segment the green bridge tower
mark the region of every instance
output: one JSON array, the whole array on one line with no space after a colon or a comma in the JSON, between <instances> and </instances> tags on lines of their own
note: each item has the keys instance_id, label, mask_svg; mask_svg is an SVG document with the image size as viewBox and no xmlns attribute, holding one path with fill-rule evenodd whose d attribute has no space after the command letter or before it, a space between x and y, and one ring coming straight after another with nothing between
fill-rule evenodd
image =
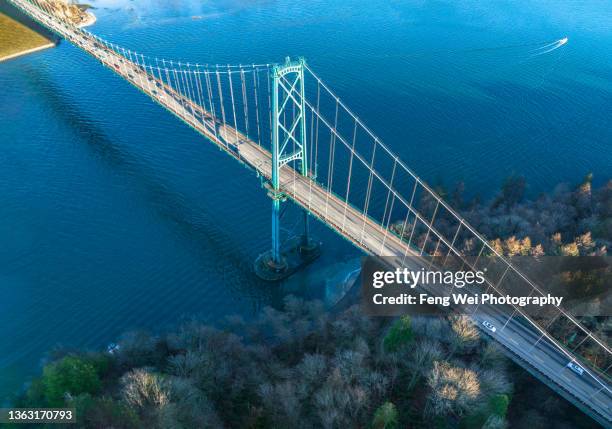
<instances>
[{"instance_id":1,"label":"green bridge tower","mask_svg":"<svg viewBox=\"0 0 612 429\"><path fill-rule=\"evenodd\" d=\"M255 270L258 276L265 280L274 281L288 277L301 267L316 259L320 254L320 243L315 242L309 235L308 212L304 209L304 230L301 237L289 237L286 243L281 243L280 230L280 203L286 200L287 196L280 188L280 174L282 166L292 163L302 176L308 177L305 92L304 77L305 61L302 57L297 61L291 61L288 56L284 64L275 65L272 70L272 140L271 144L272 160L271 182L265 184L272 201L272 248L258 257L255 263Z\"/></svg>"}]
</instances>

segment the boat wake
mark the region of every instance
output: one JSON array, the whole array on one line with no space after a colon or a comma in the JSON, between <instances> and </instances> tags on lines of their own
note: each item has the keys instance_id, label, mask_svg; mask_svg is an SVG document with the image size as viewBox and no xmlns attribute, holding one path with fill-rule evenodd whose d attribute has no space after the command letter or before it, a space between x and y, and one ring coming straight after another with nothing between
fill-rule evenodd
<instances>
[{"instance_id":1,"label":"boat wake","mask_svg":"<svg viewBox=\"0 0 612 429\"><path fill-rule=\"evenodd\" d=\"M531 56L532 57L542 55L553 51L568 43L568 36L558 40L544 45L540 47L533 50Z\"/></svg>"}]
</instances>

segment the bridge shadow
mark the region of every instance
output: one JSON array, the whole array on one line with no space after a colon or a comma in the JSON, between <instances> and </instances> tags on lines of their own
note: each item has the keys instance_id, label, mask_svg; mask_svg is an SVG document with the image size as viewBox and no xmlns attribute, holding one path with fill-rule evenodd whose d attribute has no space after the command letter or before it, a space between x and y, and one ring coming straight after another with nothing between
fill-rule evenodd
<instances>
[{"instance_id":1,"label":"bridge shadow","mask_svg":"<svg viewBox=\"0 0 612 429\"><path fill-rule=\"evenodd\" d=\"M107 135L104 130L79 109L66 93L58 86L40 69L25 64L22 69L27 82L40 96L43 102L53 112L52 116L62 122L87 144L93 155L104 162L107 166L130 178L142 191L150 203L150 208L158 215L161 220L169 225L180 235L181 239L196 248L202 258L209 258L211 249L220 255L214 266L215 278L221 279L224 285L238 293L253 296L253 285L257 286L257 298L268 301L273 290L268 284L256 278L253 271L253 262L250 255L246 254L240 246L241 242L216 225L209 212L195 202L190 202L178 192L174 191L156 175L154 171ZM253 301L256 311L262 303Z\"/></svg>"},{"instance_id":2,"label":"bridge shadow","mask_svg":"<svg viewBox=\"0 0 612 429\"><path fill-rule=\"evenodd\" d=\"M62 39L52 32L43 26L39 24L23 13L12 5L5 1L0 2L0 13L2 13L32 30L36 32L58 45Z\"/></svg>"}]
</instances>

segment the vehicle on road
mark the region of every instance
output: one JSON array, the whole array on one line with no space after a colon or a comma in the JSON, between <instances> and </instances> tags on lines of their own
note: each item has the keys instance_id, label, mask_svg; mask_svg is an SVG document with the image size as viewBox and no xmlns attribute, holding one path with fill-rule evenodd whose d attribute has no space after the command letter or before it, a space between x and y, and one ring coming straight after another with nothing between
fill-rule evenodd
<instances>
[{"instance_id":1,"label":"vehicle on road","mask_svg":"<svg viewBox=\"0 0 612 429\"><path fill-rule=\"evenodd\" d=\"M577 364L573 362L569 362L566 366L579 375L583 375L584 371L584 369L580 366Z\"/></svg>"},{"instance_id":2,"label":"vehicle on road","mask_svg":"<svg viewBox=\"0 0 612 429\"><path fill-rule=\"evenodd\" d=\"M496 332L496 328L491 322L487 321L483 321L482 324L485 328L494 333Z\"/></svg>"}]
</instances>

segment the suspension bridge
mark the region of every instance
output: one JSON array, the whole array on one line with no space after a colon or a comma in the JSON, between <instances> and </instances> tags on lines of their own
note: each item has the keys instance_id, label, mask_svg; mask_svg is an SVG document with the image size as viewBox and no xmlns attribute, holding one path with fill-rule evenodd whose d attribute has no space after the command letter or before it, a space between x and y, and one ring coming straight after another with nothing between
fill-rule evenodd
<instances>
[{"instance_id":1,"label":"suspension bridge","mask_svg":"<svg viewBox=\"0 0 612 429\"><path fill-rule=\"evenodd\" d=\"M155 58L114 44L70 23L56 12L46 0L8 0L11 4L34 20L84 51L158 103L212 143L258 175L272 201L272 246L255 261L255 272L266 280L280 280L315 259L320 251L320 243L309 236L308 217L313 216L369 255L384 256L395 267L451 269L460 267L487 272L484 287L469 293L483 292L529 296L546 296L542 289L512 264L423 181L378 138L314 72L303 59L272 64L220 65L202 64ZM521 307L510 305L503 307L482 305L472 316L479 326L485 320L497 326L495 333L487 332L512 359L604 426L612 428L612 393L608 375L612 365L612 354L605 338L601 339L561 306L551 306L541 317L529 316ZM304 210L304 233L300 239L287 245L280 241L280 205L290 199ZM584 372L580 374L568 367L569 362L580 366ZM451 293L437 289L426 290L431 294Z\"/></svg>"}]
</instances>

